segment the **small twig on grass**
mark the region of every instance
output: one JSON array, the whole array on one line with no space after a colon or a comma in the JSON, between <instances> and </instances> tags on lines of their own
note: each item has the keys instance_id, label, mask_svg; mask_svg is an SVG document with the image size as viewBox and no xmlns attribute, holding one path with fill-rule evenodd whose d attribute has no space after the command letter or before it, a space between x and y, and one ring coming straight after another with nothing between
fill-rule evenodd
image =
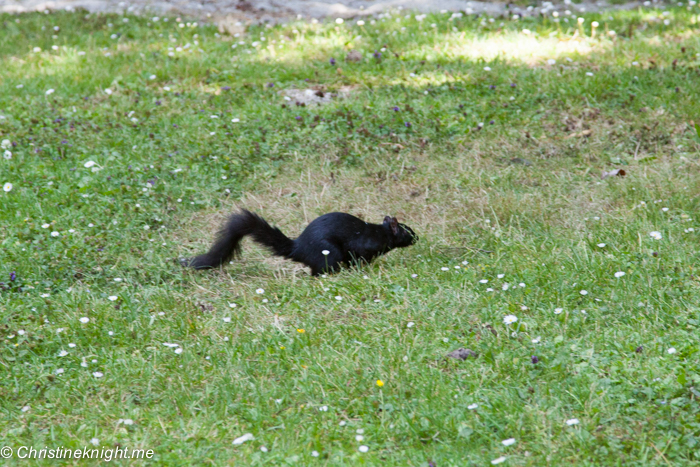
<instances>
[{"instance_id":1,"label":"small twig on grass","mask_svg":"<svg viewBox=\"0 0 700 467\"><path fill-rule=\"evenodd\" d=\"M642 141L640 140L637 145L635 151L633 159L636 160L637 160L638 151Z\"/></svg>"},{"instance_id":2,"label":"small twig on grass","mask_svg":"<svg viewBox=\"0 0 700 467\"><path fill-rule=\"evenodd\" d=\"M661 451L652 443L650 443L650 446L654 448L659 455L663 458L666 463L670 466L672 465Z\"/></svg>"}]
</instances>

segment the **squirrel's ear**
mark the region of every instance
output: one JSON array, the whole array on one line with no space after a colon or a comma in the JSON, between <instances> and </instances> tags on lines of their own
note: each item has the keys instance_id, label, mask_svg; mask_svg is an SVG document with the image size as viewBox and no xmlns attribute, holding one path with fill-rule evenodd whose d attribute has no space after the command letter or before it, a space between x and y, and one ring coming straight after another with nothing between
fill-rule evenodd
<instances>
[{"instance_id":1,"label":"squirrel's ear","mask_svg":"<svg viewBox=\"0 0 700 467\"><path fill-rule=\"evenodd\" d=\"M384 225L390 228L393 235L397 235L399 231L397 219L389 216L384 217Z\"/></svg>"},{"instance_id":2,"label":"squirrel's ear","mask_svg":"<svg viewBox=\"0 0 700 467\"><path fill-rule=\"evenodd\" d=\"M398 235L399 231L398 222L396 218L394 217L392 217L390 221L390 225L392 232L394 235Z\"/></svg>"}]
</instances>

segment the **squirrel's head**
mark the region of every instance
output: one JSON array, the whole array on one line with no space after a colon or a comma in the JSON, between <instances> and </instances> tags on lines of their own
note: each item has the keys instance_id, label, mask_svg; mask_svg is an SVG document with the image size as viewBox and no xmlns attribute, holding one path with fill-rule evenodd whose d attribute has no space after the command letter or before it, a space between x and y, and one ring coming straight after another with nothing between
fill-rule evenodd
<instances>
[{"instance_id":1,"label":"squirrel's head","mask_svg":"<svg viewBox=\"0 0 700 467\"><path fill-rule=\"evenodd\" d=\"M412 245L418 241L418 237L411 228L397 221L396 217L385 216L383 224L384 228L389 232L392 237L394 247L407 247Z\"/></svg>"}]
</instances>

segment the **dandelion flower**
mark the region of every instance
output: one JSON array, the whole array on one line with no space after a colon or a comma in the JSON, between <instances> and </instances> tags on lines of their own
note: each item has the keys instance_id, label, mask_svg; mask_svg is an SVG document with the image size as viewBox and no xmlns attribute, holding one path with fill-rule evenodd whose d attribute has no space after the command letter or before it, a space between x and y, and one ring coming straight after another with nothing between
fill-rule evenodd
<instances>
[{"instance_id":1,"label":"dandelion flower","mask_svg":"<svg viewBox=\"0 0 700 467\"><path fill-rule=\"evenodd\" d=\"M384 382L381 380L379 378L376 382L376 384L378 387L382 387L384 386Z\"/></svg>"},{"instance_id":2,"label":"dandelion flower","mask_svg":"<svg viewBox=\"0 0 700 467\"><path fill-rule=\"evenodd\" d=\"M299 328L298 330L297 328L297 332L302 334L306 332L305 331L303 328Z\"/></svg>"},{"instance_id":3,"label":"dandelion flower","mask_svg":"<svg viewBox=\"0 0 700 467\"><path fill-rule=\"evenodd\" d=\"M518 321L518 319L516 316L512 315L508 315L504 317L503 322L507 325L514 323Z\"/></svg>"},{"instance_id":4,"label":"dandelion flower","mask_svg":"<svg viewBox=\"0 0 700 467\"><path fill-rule=\"evenodd\" d=\"M614 276L617 278L619 278L625 275L627 273L620 271L619 271L614 274Z\"/></svg>"}]
</instances>

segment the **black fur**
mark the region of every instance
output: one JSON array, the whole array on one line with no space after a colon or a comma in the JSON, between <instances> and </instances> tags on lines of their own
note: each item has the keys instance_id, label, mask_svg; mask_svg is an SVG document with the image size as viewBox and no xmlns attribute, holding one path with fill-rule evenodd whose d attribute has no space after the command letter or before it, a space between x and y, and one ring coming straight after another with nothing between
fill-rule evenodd
<instances>
[{"instance_id":1,"label":"black fur","mask_svg":"<svg viewBox=\"0 0 700 467\"><path fill-rule=\"evenodd\" d=\"M263 218L247 210L243 210L239 213L232 215L219 233L214 244L207 253L196 257L185 263L189 267L200 269L219 267L241 252L240 243L243 237L250 235L254 241L267 247L273 254L310 266L312 275L336 272L343 266L348 266L354 263L369 262L395 248L408 247L419 239L410 228L403 224L397 222L396 218L387 216L382 224L372 224L346 213L332 213L326 214L312 221L297 239L292 240L285 236L279 229L271 227ZM324 256L323 251L329 252Z\"/></svg>"}]
</instances>

